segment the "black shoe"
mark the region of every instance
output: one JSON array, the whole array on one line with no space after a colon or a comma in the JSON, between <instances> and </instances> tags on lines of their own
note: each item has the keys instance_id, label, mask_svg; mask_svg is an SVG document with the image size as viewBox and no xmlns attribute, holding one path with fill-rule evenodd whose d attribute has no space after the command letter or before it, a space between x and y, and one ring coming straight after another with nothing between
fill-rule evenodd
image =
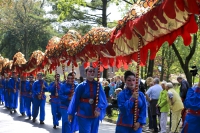
<instances>
[{"instance_id":1,"label":"black shoe","mask_svg":"<svg viewBox=\"0 0 200 133\"><path fill-rule=\"evenodd\" d=\"M35 122L36 120L36 118L32 118L34 119L31 121Z\"/></svg>"},{"instance_id":2,"label":"black shoe","mask_svg":"<svg viewBox=\"0 0 200 133\"><path fill-rule=\"evenodd\" d=\"M31 116L30 115L28 119L31 120Z\"/></svg>"},{"instance_id":3,"label":"black shoe","mask_svg":"<svg viewBox=\"0 0 200 133\"><path fill-rule=\"evenodd\" d=\"M12 113L13 109L10 109L10 114L14 113L13 112Z\"/></svg>"},{"instance_id":4,"label":"black shoe","mask_svg":"<svg viewBox=\"0 0 200 133\"><path fill-rule=\"evenodd\" d=\"M44 124L44 122L42 121L40 121L40 124Z\"/></svg>"},{"instance_id":5,"label":"black shoe","mask_svg":"<svg viewBox=\"0 0 200 133\"><path fill-rule=\"evenodd\" d=\"M56 129L56 125L54 125L53 128Z\"/></svg>"},{"instance_id":6,"label":"black shoe","mask_svg":"<svg viewBox=\"0 0 200 133\"><path fill-rule=\"evenodd\" d=\"M14 108L14 113L18 113L17 112Z\"/></svg>"},{"instance_id":7,"label":"black shoe","mask_svg":"<svg viewBox=\"0 0 200 133\"><path fill-rule=\"evenodd\" d=\"M25 113L21 113L22 116L25 116Z\"/></svg>"}]
</instances>

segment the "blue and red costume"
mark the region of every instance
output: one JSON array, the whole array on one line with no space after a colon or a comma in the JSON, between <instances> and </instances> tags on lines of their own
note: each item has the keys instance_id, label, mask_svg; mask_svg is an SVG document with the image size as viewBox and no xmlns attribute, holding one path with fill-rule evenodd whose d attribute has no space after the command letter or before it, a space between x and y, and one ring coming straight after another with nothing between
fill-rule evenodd
<instances>
[{"instance_id":1,"label":"blue and red costume","mask_svg":"<svg viewBox=\"0 0 200 133\"><path fill-rule=\"evenodd\" d=\"M13 78L12 76L9 80L8 85L8 87L10 91L10 101L11 99L10 104L10 108L15 110L18 106L18 100L19 86L20 80L17 78Z\"/></svg>"},{"instance_id":2,"label":"blue and red costume","mask_svg":"<svg viewBox=\"0 0 200 133\"><path fill-rule=\"evenodd\" d=\"M134 112L135 100L136 99L132 98L132 90L131 90L127 88L121 92L119 93L117 101L118 101L118 106L120 111L117 122L116 133L142 133L142 126L146 124L146 100L144 94L141 92L139 92L138 101L138 110L137 119L136 121L140 123L140 127L136 131L133 129L134 119Z\"/></svg>"},{"instance_id":3,"label":"blue and red costume","mask_svg":"<svg viewBox=\"0 0 200 133\"><path fill-rule=\"evenodd\" d=\"M54 82L50 83L50 84L48 89L51 94L50 96L51 100L50 98L51 108L51 110L53 118L53 125L55 126L59 126L59 121L61 118L60 104L60 100L58 96L58 94L62 85L61 81L60 83L59 81L57 85L56 86L55 82Z\"/></svg>"},{"instance_id":4,"label":"blue and red costume","mask_svg":"<svg viewBox=\"0 0 200 133\"><path fill-rule=\"evenodd\" d=\"M101 120L105 117L107 104L106 96L102 87L100 83L99 88L99 99L97 107L95 105L95 101L97 89L98 82L93 80L94 81L90 81L86 80L78 85L79 86L75 89L75 93L71 101L68 109L68 113L69 115L73 115L77 112L76 116L77 115L79 127L79 133L98 133L99 121L100 120ZM94 111L98 111L100 114L100 116L96 117L95 118Z\"/></svg>"},{"instance_id":5,"label":"blue and red costume","mask_svg":"<svg viewBox=\"0 0 200 133\"><path fill-rule=\"evenodd\" d=\"M3 102L5 102L4 97L4 90L5 92L4 88L5 84L5 80L4 79L0 79L0 101L3 105Z\"/></svg>"},{"instance_id":6,"label":"blue and red costume","mask_svg":"<svg viewBox=\"0 0 200 133\"><path fill-rule=\"evenodd\" d=\"M48 87L47 83L43 80L38 80L34 82L32 90L33 92L33 105L32 116L34 121L35 119L38 115L39 109L40 107L40 123L42 120L42 123L45 119L45 109L46 97L45 92L48 92ZM41 97L38 96L42 95L41 96ZM43 87L44 84L44 89Z\"/></svg>"},{"instance_id":7,"label":"blue and red costume","mask_svg":"<svg viewBox=\"0 0 200 133\"><path fill-rule=\"evenodd\" d=\"M65 82L62 86L59 92L59 96L61 104L60 106L62 117L62 133L72 133L76 131L78 131L78 126L77 119L75 115L73 115L73 119L71 123L68 120L68 107L70 102L69 97L71 97L71 94L73 90L72 89L72 85L68 83ZM76 83L74 83L74 87L75 89L78 84Z\"/></svg>"},{"instance_id":8,"label":"blue and red costume","mask_svg":"<svg viewBox=\"0 0 200 133\"><path fill-rule=\"evenodd\" d=\"M185 101L184 102L184 106L188 111L188 112L185 119L183 128L182 133L195 133L199 131L200 127L200 88L198 87L193 87L189 89L188 90Z\"/></svg>"},{"instance_id":9,"label":"blue and red costume","mask_svg":"<svg viewBox=\"0 0 200 133\"><path fill-rule=\"evenodd\" d=\"M26 108L26 95L27 97L26 85L28 81L21 81L20 97L20 106L19 110L21 114L23 114L27 111Z\"/></svg>"},{"instance_id":10,"label":"blue and red costume","mask_svg":"<svg viewBox=\"0 0 200 133\"><path fill-rule=\"evenodd\" d=\"M8 85L9 79L5 79L4 86L4 98L5 102L5 106L8 110L10 107L10 88L9 90Z\"/></svg>"},{"instance_id":11,"label":"blue and red costume","mask_svg":"<svg viewBox=\"0 0 200 133\"><path fill-rule=\"evenodd\" d=\"M32 103L33 104L33 93L32 87L33 88L34 81L28 81L26 84L26 91L27 93L26 98L26 102L25 106L26 104L26 109L27 111L26 112L28 117L30 118L32 114L31 111L32 113L31 108L31 105ZM33 109L33 107L34 106L32 105L32 107Z\"/></svg>"}]
</instances>

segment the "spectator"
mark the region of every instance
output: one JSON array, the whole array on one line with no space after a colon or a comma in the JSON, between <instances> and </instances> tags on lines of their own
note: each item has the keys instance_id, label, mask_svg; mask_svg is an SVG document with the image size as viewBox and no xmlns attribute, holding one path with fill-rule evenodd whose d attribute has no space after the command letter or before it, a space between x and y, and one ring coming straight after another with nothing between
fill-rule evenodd
<instances>
[{"instance_id":1,"label":"spectator","mask_svg":"<svg viewBox=\"0 0 200 133\"><path fill-rule=\"evenodd\" d=\"M81 75L80 77L80 82L81 84L84 80L84 79Z\"/></svg>"},{"instance_id":2,"label":"spectator","mask_svg":"<svg viewBox=\"0 0 200 133\"><path fill-rule=\"evenodd\" d=\"M111 80L111 83L109 85L110 89L109 94L110 97L113 97L114 96L116 87L115 80L113 77Z\"/></svg>"},{"instance_id":3,"label":"spectator","mask_svg":"<svg viewBox=\"0 0 200 133\"><path fill-rule=\"evenodd\" d=\"M109 85L108 81L103 81L104 83L104 91L106 95L107 101L109 99L109 95L110 87L107 85Z\"/></svg>"},{"instance_id":4,"label":"spectator","mask_svg":"<svg viewBox=\"0 0 200 133\"><path fill-rule=\"evenodd\" d=\"M167 132L166 129L167 121L167 117L169 110L169 105L167 99L167 89L166 91L165 86L167 82L166 81L162 81L164 82L161 82L161 85L163 89L160 94L157 106L159 109L161 113L160 121L161 133L165 133Z\"/></svg>"},{"instance_id":5,"label":"spectator","mask_svg":"<svg viewBox=\"0 0 200 133\"><path fill-rule=\"evenodd\" d=\"M151 112L150 108L150 104L147 99L147 103L148 109L147 108L148 112L149 124L149 130L153 130L153 124ZM148 90L152 85L153 87L153 78L152 77L148 77L145 82L147 89Z\"/></svg>"},{"instance_id":6,"label":"spectator","mask_svg":"<svg viewBox=\"0 0 200 133\"><path fill-rule=\"evenodd\" d=\"M122 86L122 83L121 78L122 77L118 76L116 78L116 88L121 88ZM122 89L123 89L124 88L122 88Z\"/></svg>"},{"instance_id":7,"label":"spectator","mask_svg":"<svg viewBox=\"0 0 200 133\"><path fill-rule=\"evenodd\" d=\"M139 89L142 93L143 92L144 95L146 91L144 83L140 80L142 79L139 79Z\"/></svg>"},{"instance_id":8,"label":"spectator","mask_svg":"<svg viewBox=\"0 0 200 133\"><path fill-rule=\"evenodd\" d=\"M159 80L160 81L158 78L154 78L153 83L155 84L147 90L146 95L147 100L150 102L150 108L152 117L154 132L158 132L157 121L157 110L156 106L160 95L161 90L162 92L162 88L159 84Z\"/></svg>"},{"instance_id":9,"label":"spectator","mask_svg":"<svg viewBox=\"0 0 200 133\"><path fill-rule=\"evenodd\" d=\"M181 112L184 107L183 108L183 104L180 97L177 92L173 89L173 87L172 83L167 83L166 85L166 89L168 92L167 91L168 97L168 103L169 103L172 114L172 122L171 133L174 133L176 129L176 128L179 124L179 121L181 117ZM177 128L177 132L179 132L179 128Z\"/></svg>"},{"instance_id":10,"label":"spectator","mask_svg":"<svg viewBox=\"0 0 200 133\"><path fill-rule=\"evenodd\" d=\"M177 76L177 81L179 82L181 86L180 87L180 96L182 100L183 104L186 97L187 92L190 87L189 83L184 79L183 78L179 76L178 78ZM182 123L184 123L186 114L186 109L184 108L182 112Z\"/></svg>"},{"instance_id":11,"label":"spectator","mask_svg":"<svg viewBox=\"0 0 200 133\"><path fill-rule=\"evenodd\" d=\"M106 109L106 110L108 117L111 117L112 115L112 108L118 108L117 100L118 94L123 90L121 88L117 88L116 90L115 88L115 95L113 95L112 99L111 97L111 101L112 101L110 105L109 104L107 108Z\"/></svg>"}]
</instances>

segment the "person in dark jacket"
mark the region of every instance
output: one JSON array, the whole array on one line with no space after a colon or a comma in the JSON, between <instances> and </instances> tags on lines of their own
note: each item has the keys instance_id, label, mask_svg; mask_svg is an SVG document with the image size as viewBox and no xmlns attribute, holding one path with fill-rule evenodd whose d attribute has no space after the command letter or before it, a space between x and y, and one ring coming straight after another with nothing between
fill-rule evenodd
<instances>
[{"instance_id":1,"label":"person in dark jacket","mask_svg":"<svg viewBox=\"0 0 200 133\"><path fill-rule=\"evenodd\" d=\"M182 102L184 102L186 98L187 92L190 87L189 83L184 79L180 76L176 78L178 79L177 80L180 84L180 96L182 100ZM184 123L186 115L186 110L184 106L184 109L182 111L182 123Z\"/></svg>"}]
</instances>

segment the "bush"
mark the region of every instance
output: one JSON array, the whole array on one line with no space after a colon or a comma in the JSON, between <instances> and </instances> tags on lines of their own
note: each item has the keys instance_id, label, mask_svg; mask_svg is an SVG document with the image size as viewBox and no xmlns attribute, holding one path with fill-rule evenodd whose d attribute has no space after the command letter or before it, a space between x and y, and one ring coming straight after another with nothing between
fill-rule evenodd
<instances>
[{"instance_id":1,"label":"bush","mask_svg":"<svg viewBox=\"0 0 200 133\"><path fill-rule=\"evenodd\" d=\"M55 77L54 79L55 74L53 73L51 74L47 74L45 78L46 78L46 82L49 84L54 81L55 81Z\"/></svg>"}]
</instances>

